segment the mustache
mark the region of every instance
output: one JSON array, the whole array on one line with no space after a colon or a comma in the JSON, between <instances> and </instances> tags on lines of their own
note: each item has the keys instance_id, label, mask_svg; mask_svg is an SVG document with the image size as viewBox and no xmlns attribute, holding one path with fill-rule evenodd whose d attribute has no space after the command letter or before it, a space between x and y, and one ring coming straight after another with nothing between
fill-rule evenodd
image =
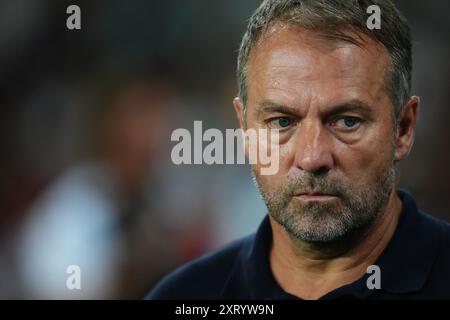
<instances>
[{"instance_id":1,"label":"mustache","mask_svg":"<svg viewBox=\"0 0 450 320\"><path fill-rule=\"evenodd\" d=\"M286 196L287 195L291 197L301 194L323 194L337 196L343 196L346 189L342 181L328 177L319 177L307 175L300 177L289 177L285 185Z\"/></svg>"}]
</instances>

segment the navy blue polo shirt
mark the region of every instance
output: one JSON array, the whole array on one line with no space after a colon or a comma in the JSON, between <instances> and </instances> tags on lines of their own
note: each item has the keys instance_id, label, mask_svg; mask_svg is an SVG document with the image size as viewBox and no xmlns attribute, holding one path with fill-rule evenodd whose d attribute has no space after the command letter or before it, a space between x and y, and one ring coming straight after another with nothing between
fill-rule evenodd
<instances>
[{"instance_id":1,"label":"navy blue polo shirt","mask_svg":"<svg viewBox=\"0 0 450 320\"><path fill-rule=\"evenodd\" d=\"M338 288L320 298L324 300L333 299L450 299L450 225L419 211L412 196L407 191L399 190L398 194L403 204L402 211L396 231L386 248L378 258L375 264L381 268L381 289L367 289L367 279L371 274L365 274L353 283ZM260 225L256 233L232 243L224 248L203 256L179 268L161 280L145 298L158 300L179 299L274 299L299 299L284 291L275 281L269 265L269 250L272 239L272 231L267 215Z\"/></svg>"}]
</instances>

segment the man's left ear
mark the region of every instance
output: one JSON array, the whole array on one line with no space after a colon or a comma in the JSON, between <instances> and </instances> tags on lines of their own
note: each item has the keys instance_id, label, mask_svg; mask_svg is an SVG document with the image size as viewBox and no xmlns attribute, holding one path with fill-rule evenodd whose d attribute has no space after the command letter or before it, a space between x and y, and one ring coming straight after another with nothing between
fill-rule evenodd
<instances>
[{"instance_id":1,"label":"man's left ear","mask_svg":"<svg viewBox=\"0 0 450 320\"><path fill-rule=\"evenodd\" d=\"M395 153L395 162L400 161L406 158L411 150L413 145L414 139L415 130L418 117L420 98L417 96L412 96L408 101L404 107L399 117L397 127L397 133Z\"/></svg>"}]
</instances>

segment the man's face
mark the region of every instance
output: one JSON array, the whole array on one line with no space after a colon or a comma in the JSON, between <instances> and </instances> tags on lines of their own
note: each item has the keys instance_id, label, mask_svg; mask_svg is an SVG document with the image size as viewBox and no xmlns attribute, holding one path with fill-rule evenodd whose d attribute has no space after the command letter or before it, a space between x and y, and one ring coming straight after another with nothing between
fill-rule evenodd
<instances>
[{"instance_id":1,"label":"man's face","mask_svg":"<svg viewBox=\"0 0 450 320\"><path fill-rule=\"evenodd\" d=\"M248 84L247 127L279 130L279 171L273 175L260 175L261 165L253 165L253 171L260 190L272 217L287 230L290 235L307 242L327 242L339 240L353 231L371 225L388 199L394 183L394 130L391 103L385 83L386 73L389 63L389 55L386 49L369 38L362 47L346 42L327 39L315 32L284 24L278 23L261 39L251 52L248 62Z\"/></svg>"}]
</instances>

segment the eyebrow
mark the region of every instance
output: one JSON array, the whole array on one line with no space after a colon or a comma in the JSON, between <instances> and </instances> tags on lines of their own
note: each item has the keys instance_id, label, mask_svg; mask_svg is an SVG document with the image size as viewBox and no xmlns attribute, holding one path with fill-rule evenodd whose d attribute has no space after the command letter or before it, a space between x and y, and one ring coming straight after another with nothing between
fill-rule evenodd
<instances>
[{"instance_id":1,"label":"eyebrow","mask_svg":"<svg viewBox=\"0 0 450 320\"><path fill-rule=\"evenodd\" d=\"M266 113L273 113L277 112L285 114L296 115L300 114L296 108L289 107L285 105L279 104L269 100L265 100L259 103L258 103L256 108L255 109L255 114L258 118L261 114Z\"/></svg>"},{"instance_id":2,"label":"eyebrow","mask_svg":"<svg viewBox=\"0 0 450 320\"><path fill-rule=\"evenodd\" d=\"M336 115L339 114L347 112L358 112L367 116L371 116L374 112L374 107L371 106L371 105L364 101L359 99L353 99L344 103L333 107L328 111L326 112L328 116Z\"/></svg>"},{"instance_id":3,"label":"eyebrow","mask_svg":"<svg viewBox=\"0 0 450 320\"><path fill-rule=\"evenodd\" d=\"M353 99L346 102L326 109L325 111L321 112L324 117L329 117L347 112L358 112L365 115L369 117L373 114L373 108L366 102L362 100L358 99ZM301 116L301 115L298 109L281 104L279 104L269 100L265 100L257 104L257 108L255 108L255 113L257 117L264 113L272 113L277 112L294 116Z\"/></svg>"}]
</instances>

